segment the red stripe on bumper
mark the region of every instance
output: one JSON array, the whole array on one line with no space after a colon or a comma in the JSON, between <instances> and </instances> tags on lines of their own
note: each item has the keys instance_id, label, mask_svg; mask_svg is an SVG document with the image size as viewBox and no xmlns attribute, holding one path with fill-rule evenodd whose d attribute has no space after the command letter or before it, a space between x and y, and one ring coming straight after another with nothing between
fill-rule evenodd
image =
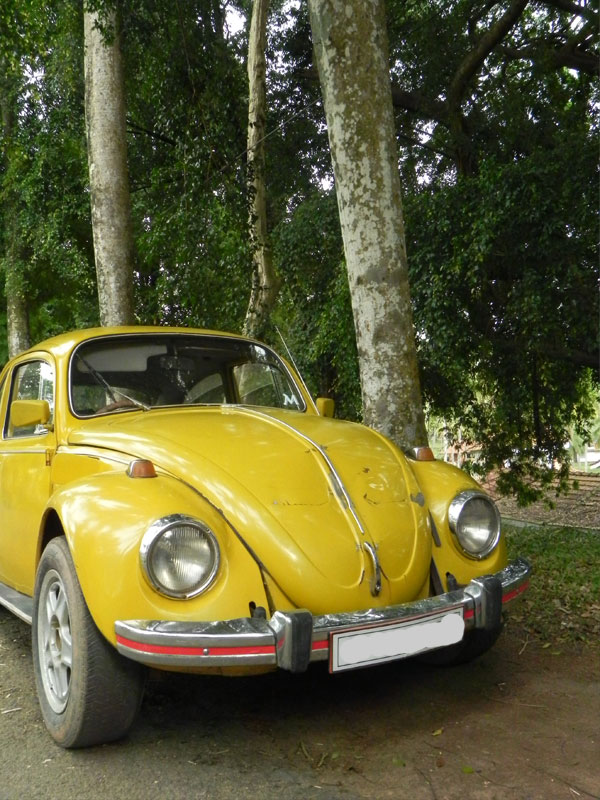
<instances>
[{"instance_id":1,"label":"red stripe on bumper","mask_svg":"<svg viewBox=\"0 0 600 800\"><path fill-rule=\"evenodd\" d=\"M502 602L505 603L509 602L524 592L529 588L529 581L526 581L525 583L504 595L503 594Z\"/></svg>"},{"instance_id":2,"label":"red stripe on bumper","mask_svg":"<svg viewBox=\"0 0 600 800\"><path fill-rule=\"evenodd\" d=\"M136 642L117 635L117 643L127 648L142 652L170 655L199 656L255 655L270 654L275 655L275 645L263 645L231 647L191 647L158 645Z\"/></svg>"}]
</instances>

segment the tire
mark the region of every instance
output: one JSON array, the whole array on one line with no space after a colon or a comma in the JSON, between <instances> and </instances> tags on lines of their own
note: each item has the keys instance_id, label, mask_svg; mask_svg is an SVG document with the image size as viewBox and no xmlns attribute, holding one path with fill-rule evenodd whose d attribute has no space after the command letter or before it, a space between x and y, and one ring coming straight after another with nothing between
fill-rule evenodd
<instances>
[{"instance_id":1,"label":"tire","mask_svg":"<svg viewBox=\"0 0 600 800\"><path fill-rule=\"evenodd\" d=\"M68 546L64 536L52 540L44 550L36 576L32 625L32 643L35 680L42 716L50 734L59 745L66 748L77 748L113 741L125 735L133 723L141 703L144 685L144 668L120 655L104 638L95 626L85 603Z\"/></svg>"},{"instance_id":2,"label":"tire","mask_svg":"<svg viewBox=\"0 0 600 800\"><path fill-rule=\"evenodd\" d=\"M449 646L428 652L418 657L421 662L436 666L453 666L469 662L482 655L492 647L498 638L502 630L502 625L492 630L478 629L466 633L463 640Z\"/></svg>"}]
</instances>

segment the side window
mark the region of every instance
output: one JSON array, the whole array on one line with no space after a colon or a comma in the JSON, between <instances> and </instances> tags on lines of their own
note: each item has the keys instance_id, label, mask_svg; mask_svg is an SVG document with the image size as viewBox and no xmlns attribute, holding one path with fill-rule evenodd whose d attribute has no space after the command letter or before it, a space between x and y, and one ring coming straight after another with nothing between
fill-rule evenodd
<instances>
[{"instance_id":1,"label":"side window","mask_svg":"<svg viewBox=\"0 0 600 800\"><path fill-rule=\"evenodd\" d=\"M14 400L47 400L50 410L50 422L53 422L54 402L54 372L52 366L44 361L33 361L21 365L14 371L11 395L4 432L6 437L19 437L36 435L46 433L47 427L40 425L13 426L10 421L10 409Z\"/></svg>"},{"instance_id":2,"label":"side window","mask_svg":"<svg viewBox=\"0 0 600 800\"><path fill-rule=\"evenodd\" d=\"M280 408L301 409L302 403L289 381L278 368L271 364L260 362L249 362L233 367L233 376L239 395L240 403L244 404Z\"/></svg>"}]
</instances>

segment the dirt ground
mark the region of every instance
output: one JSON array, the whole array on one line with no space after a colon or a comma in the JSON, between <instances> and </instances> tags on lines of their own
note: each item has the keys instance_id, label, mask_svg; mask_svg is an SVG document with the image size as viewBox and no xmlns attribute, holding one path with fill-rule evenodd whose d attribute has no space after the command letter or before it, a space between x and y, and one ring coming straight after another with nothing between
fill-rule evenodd
<instances>
[{"instance_id":1,"label":"dirt ground","mask_svg":"<svg viewBox=\"0 0 600 800\"><path fill-rule=\"evenodd\" d=\"M520 507L514 499L496 496L496 501L503 517L526 523L582 527L600 531L600 474L571 472L571 478L576 484L569 492L557 496L551 491L548 497L552 505L541 500L526 507ZM488 490L495 494L494 481L490 480L487 484Z\"/></svg>"},{"instance_id":2,"label":"dirt ground","mask_svg":"<svg viewBox=\"0 0 600 800\"><path fill-rule=\"evenodd\" d=\"M65 751L54 745L44 729L34 693L29 628L0 607L0 800L83 800L119 798L153 800L276 798L280 800L347 800L397 798L416 800L557 800L565 798L600 798L600 665L597 651L560 652L531 642L516 629L506 631L493 650L472 664L443 670L408 661L333 677L318 667L299 677L281 673L250 679L234 679L152 675L138 721L128 737L122 742L81 751Z\"/></svg>"}]
</instances>

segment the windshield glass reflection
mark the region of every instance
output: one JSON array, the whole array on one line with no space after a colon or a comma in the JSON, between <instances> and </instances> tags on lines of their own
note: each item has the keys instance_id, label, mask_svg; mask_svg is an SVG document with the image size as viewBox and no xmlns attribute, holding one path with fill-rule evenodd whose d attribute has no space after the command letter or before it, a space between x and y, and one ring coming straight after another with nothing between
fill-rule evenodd
<instances>
[{"instance_id":1,"label":"windshield glass reflection","mask_svg":"<svg viewBox=\"0 0 600 800\"><path fill-rule=\"evenodd\" d=\"M239 339L213 336L174 334L156 335L138 334L136 335L103 337L81 344L72 355L70 370L70 396L73 413L82 417L135 408L149 409L153 407L198 404L207 405L238 404L299 410L306 410L301 392L287 369L273 351L261 345Z\"/></svg>"}]
</instances>

